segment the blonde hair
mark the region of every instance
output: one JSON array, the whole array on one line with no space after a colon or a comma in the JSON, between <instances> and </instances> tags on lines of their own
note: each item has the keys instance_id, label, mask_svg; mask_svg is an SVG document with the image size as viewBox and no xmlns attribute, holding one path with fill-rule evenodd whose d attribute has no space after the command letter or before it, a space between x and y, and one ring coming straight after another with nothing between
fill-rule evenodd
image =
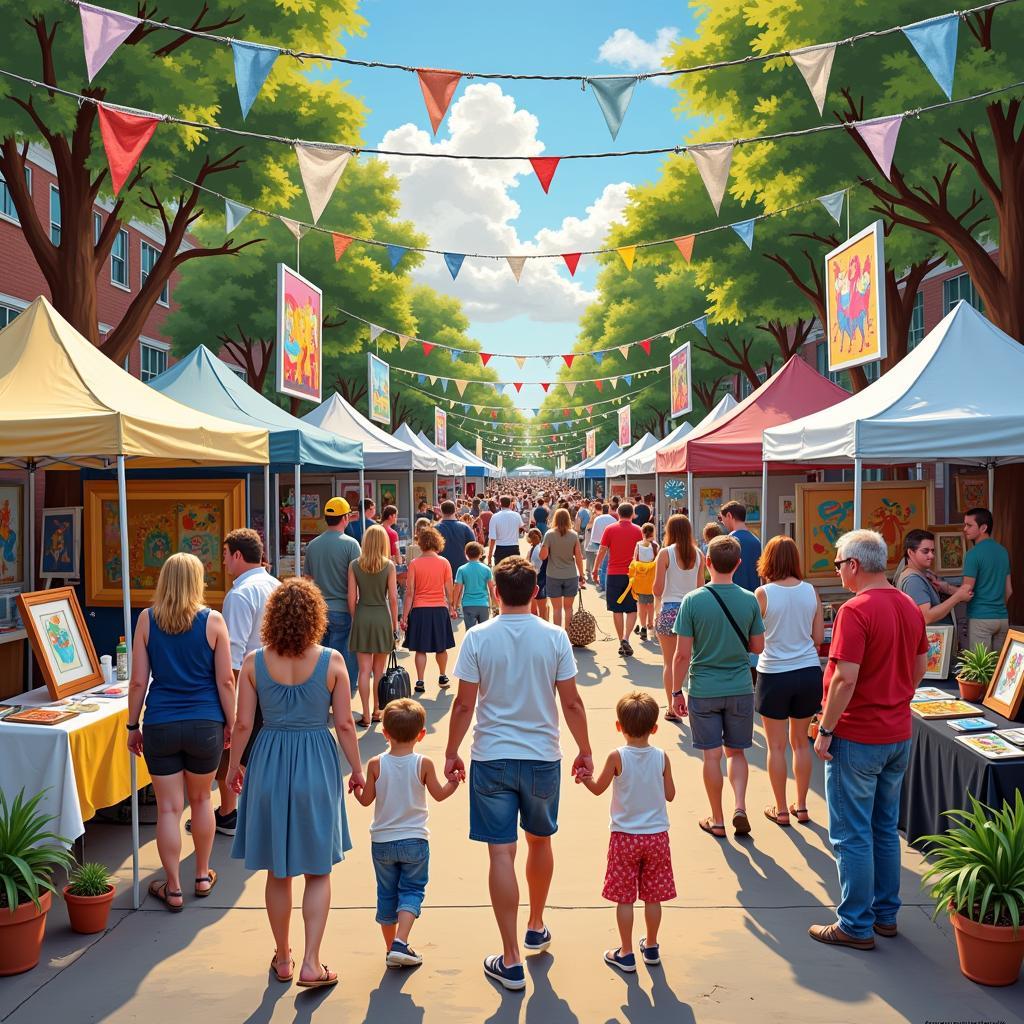
<instances>
[{"instance_id":1,"label":"blonde hair","mask_svg":"<svg viewBox=\"0 0 1024 1024\"><path fill-rule=\"evenodd\" d=\"M381 571L390 562L390 541L386 531L381 525L373 525L365 530L362 543L362 550L358 563L361 569L368 574L375 574Z\"/></svg>"},{"instance_id":2,"label":"blonde hair","mask_svg":"<svg viewBox=\"0 0 1024 1024\"><path fill-rule=\"evenodd\" d=\"M171 555L164 563L160 570L152 607L152 616L160 630L169 634L181 634L190 629L197 614L204 606L205 575L203 565L199 558L189 553L180 552Z\"/></svg>"},{"instance_id":3,"label":"blonde hair","mask_svg":"<svg viewBox=\"0 0 1024 1024\"><path fill-rule=\"evenodd\" d=\"M569 513L566 509L559 508L554 515L553 524L560 536L565 536L571 527L571 519Z\"/></svg>"}]
</instances>

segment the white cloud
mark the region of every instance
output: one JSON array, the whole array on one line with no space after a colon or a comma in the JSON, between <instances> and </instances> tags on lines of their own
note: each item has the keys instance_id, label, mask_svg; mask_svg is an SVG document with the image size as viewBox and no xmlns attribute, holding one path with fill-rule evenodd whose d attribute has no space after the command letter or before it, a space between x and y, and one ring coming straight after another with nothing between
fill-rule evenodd
<instances>
[{"instance_id":1,"label":"white cloud","mask_svg":"<svg viewBox=\"0 0 1024 1024\"><path fill-rule=\"evenodd\" d=\"M525 180L525 188L541 188L528 161L454 161L408 157L385 157L398 182L401 213L429 237L431 246L451 251L528 255L540 252L571 252L600 247L611 224L621 220L627 200L628 181L608 185L580 217L565 217L558 228L543 229L532 239L520 238L515 223L522 210L511 193ZM596 294L569 277L562 259L528 260L518 284L505 261L467 258L454 282L441 256L428 253L424 265L414 272L415 279L459 299L471 321L498 322L525 315L536 321L575 323ZM538 137L539 119L522 108L495 83L469 85L450 110L446 124L448 136L437 140L411 123L387 132L379 148L460 153L541 155L546 148Z\"/></svg>"},{"instance_id":2,"label":"white cloud","mask_svg":"<svg viewBox=\"0 0 1024 1024\"><path fill-rule=\"evenodd\" d=\"M601 44L597 59L607 63L623 66L630 70L641 72L663 71L663 62L676 38L681 34L677 27L664 27L659 29L653 41L644 40L631 29L620 28L615 30L610 37ZM668 76L661 76L650 80L652 84L667 86L671 80Z\"/></svg>"}]
</instances>

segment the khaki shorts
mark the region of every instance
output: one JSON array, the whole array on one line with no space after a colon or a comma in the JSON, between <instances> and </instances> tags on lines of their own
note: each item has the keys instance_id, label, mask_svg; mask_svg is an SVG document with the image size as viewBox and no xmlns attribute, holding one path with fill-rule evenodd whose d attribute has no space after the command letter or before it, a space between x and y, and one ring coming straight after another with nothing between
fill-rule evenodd
<instances>
[{"instance_id":1,"label":"khaki shorts","mask_svg":"<svg viewBox=\"0 0 1024 1024\"><path fill-rule=\"evenodd\" d=\"M1004 644L1008 629L1008 619L994 619L972 618L968 620L968 646L972 650L979 642L992 651L1000 651Z\"/></svg>"}]
</instances>

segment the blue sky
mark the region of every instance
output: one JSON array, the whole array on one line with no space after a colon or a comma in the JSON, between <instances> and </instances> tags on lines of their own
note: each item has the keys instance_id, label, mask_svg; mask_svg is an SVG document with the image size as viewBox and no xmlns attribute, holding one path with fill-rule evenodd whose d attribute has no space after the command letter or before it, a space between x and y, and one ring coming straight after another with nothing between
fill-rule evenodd
<instances>
[{"instance_id":1,"label":"blue sky","mask_svg":"<svg viewBox=\"0 0 1024 1024\"><path fill-rule=\"evenodd\" d=\"M438 3L408 0L363 0L360 10L369 23L365 37L344 40L350 56L427 67L520 73L606 74L644 71L640 64L674 28L683 35L695 31L691 12L680 3L652 2L630 5L602 0L485 4L454 0ZM480 182L464 167L460 176L450 161L406 161L402 188L403 212L431 237L433 245L449 251L508 251L500 239L517 238L526 248L562 251L557 236L536 238L545 229L571 238L576 228L563 226L564 218L588 219L588 207L598 204L588 224L605 229L614 209L622 210L626 186L656 179L662 157L653 156L562 162L546 196L532 173L500 182ZM640 82L616 141L612 139L593 95L581 91L578 83L501 81L482 90L464 79L436 138L458 147L459 132L498 151L507 138L510 152L520 152L524 137L543 143L542 155L668 146L683 140L689 127L674 115L675 92L651 82ZM533 271L542 261L528 263L520 284L510 289L511 272L502 266L505 278L473 281L472 261L467 260L457 282L451 282L439 256L429 257L422 280L463 300L474 335L488 352L563 352L572 348L582 299L566 295L565 285L553 279L550 270ZM431 144L430 125L416 76L398 71L344 67L340 76L369 109L364 141L376 147L392 132L392 148L418 148ZM512 359L491 362L503 379L548 380L554 372L537 359L519 370ZM595 265L584 258L576 277L586 290L594 289ZM524 409L540 404L540 387L526 387L517 400ZM514 119L516 133L501 134L500 119L490 113L499 108ZM602 45L610 40L611 59L600 59ZM477 132L490 129L492 138L477 140ZM569 280L560 260L558 275ZM433 164L430 173L414 171Z\"/></svg>"}]
</instances>

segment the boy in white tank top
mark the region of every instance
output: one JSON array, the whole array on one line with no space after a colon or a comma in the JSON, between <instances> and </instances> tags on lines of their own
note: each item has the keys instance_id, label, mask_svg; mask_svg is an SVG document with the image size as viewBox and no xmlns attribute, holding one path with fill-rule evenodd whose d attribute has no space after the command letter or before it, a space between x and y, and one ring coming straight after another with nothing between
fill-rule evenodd
<instances>
[{"instance_id":1,"label":"boy in white tank top","mask_svg":"<svg viewBox=\"0 0 1024 1024\"><path fill-rule=\"evenodd\" d=\"M373 865L377 883L377 908L376 921L380 924L387 949L386 961L387 967L398 968L420 965L423 958L408 945L411 929L420 912L428 879L429 857L426 793L438 802L444 800L456 790L458 781L440 782L433 763L414 751L414 746L425 737L425 710L419 702L406 698L392 701L383 710L382 731L389 744L389 752L370 759L365 773L366 783L355 795L363 807L375 802L374 818L370 828Z\"/></svg>"},{"instance_id":2,"label":"boy in white tank top","mask_svg":"<svg viewBox=\"0 0 1024 1024\"><path fill-rule=\"evenodd\" d=\"M612 785L610 837L603 897L615 903L621 947L604 953L604 962L626 973L636 972L636 958L631 947L635 904L637 897L645 903L646 936L638 944L645 964L652 967L661 963L657 937L662 915L661 903L676 897L668 836L667 802L674 798L675 788L667 755L648 741L657 728L660 705L648 694L635 690L618 700L616 729L626 738L626 745L610 753L599 776L575 778L597 796Z\"/></svg>"}]
</instances>

